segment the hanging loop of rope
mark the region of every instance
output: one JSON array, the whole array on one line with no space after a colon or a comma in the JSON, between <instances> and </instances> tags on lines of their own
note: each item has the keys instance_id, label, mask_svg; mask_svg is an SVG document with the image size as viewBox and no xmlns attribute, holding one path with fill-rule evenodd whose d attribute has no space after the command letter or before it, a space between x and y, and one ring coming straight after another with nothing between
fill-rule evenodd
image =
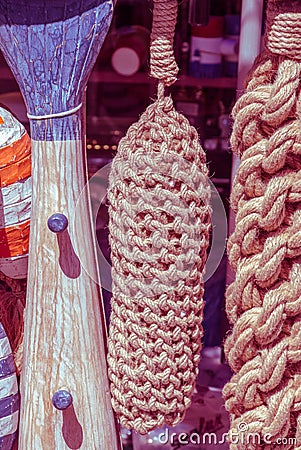
<instances>
[{"instance_id":1,"label":"hanging loop of rope","mask_svg":"<svg viewBox=\"0 0 301 450\"><path fill-rule=\"evenodd\" d=\"M151 36L150 57L150 64L151 68L150 73L152 77L156 78L165 86L169 86L177 80L178 68L174 55L173 44L175 27L176 25L178 4L177 0L154 0L153 21Z\"/></svg>"}]
</instances>

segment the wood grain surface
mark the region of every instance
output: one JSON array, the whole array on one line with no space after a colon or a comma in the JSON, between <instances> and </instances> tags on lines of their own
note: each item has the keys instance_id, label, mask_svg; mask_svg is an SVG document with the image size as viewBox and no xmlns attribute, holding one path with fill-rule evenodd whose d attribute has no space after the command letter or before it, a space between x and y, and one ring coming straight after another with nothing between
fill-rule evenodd
<instances>
[{"instance_id":1,"label":"wood grain surface","mask_svg":"<svg viewBox=\"0 0 301 450\"><path fill-rule=\"evenodd\" d=\"M23 450L66 449L71 448L113 450L119 448L119 437L116 433L114 418L111 406L106 364L106 347L103 334L105 330L102 318L99 288L81 266L88 267L93 279L98 279L94 247L95 243L90 224L88 198L85 209L82 201L77 208L77 200L85 182L82 158L81 141L49 142L33 142L33 165L32 169L33 187L28 285L25 325L24 358L21 389L22 395L19 437L19 448ZM59 389L67 389L73 395L73 407L63 413L55 409L51 401L52 395ZM59 236L47 228L47 218L55 212L65 213L71 226ZM72 229L74 213L82 219L75 222L82 228ZM79 249L78 255L74 249Z\"/></svg>"}]
</instances>

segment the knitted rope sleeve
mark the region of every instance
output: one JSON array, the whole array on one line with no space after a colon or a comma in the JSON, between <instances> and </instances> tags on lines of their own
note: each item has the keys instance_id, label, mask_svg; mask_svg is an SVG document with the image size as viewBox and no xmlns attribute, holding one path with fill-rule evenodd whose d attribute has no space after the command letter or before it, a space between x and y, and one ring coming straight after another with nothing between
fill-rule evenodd
<instances>
[{"instance_id":1,"label":"knitted rope sleeve","mask_svg":"<svg viewBox=\"0 0 301 450\"><path fill-rule=\"evenodd\" d=\"M252 443L240 442L230 444L230 449L243 449L272 448L264 439L268 434L271 442L288 437L296 438L299 444L280 448L301 448L300 412L301 408L301 262L301 158L300 108L301 42L301 2L269 0L267 14L266 51L258 60L249 78L245 94L238 100L233 110L234 124L231 143L233 149L241 158L241 163L235 178L231 198L231 205L236 213L235 229L227 244L230 263L236 274L235 280L228 288L226 294L227 313L233 329L225 344L225 351L230 365L235 373L231 380L224 388L226 407L231 414L231 432L238 432L240 423L246 424L249 433L259 433L262 442Z\"/></svg>"},{"instance_id":2,"label":"knitted rope sleeve","mask_svg":"<svg viewBox=\"0 0 301 450\"><path fill-rule=\"evenodd\" d=\"M166 423L172 426L177 424L183 419L186 409L190 405L196 379L201 346L203 299L203 276L210 229L210 190L204 151L200 146L197 133L185 117L175 111L171 97L165 95L165 87L175 81L178 70L173 55L173 38L177 7L177 0L155 0L151 50L151 74L159 80L157 98L142 115L137 123L133 124L120 142L110 173L108 194L110 220L109 224L112 266L112 312L110 322L108 346L108 364L113 407L122 426L143 434Z\"/></svg>"},{"instance_id":3,"label":"knitted rope sleeve","mask_svg":"<svg viewBox=\"0 0 301 450\"><path fill-rule=\"evenodd\" d=\"M162 0L154 0L153 21L151 36L150 57L150 75L164 83L164 85L171 85L177 80L178 67L175 60L173 48L174 32L176 24L177 14L177 2Z\"/></svg>"}]
</instances>

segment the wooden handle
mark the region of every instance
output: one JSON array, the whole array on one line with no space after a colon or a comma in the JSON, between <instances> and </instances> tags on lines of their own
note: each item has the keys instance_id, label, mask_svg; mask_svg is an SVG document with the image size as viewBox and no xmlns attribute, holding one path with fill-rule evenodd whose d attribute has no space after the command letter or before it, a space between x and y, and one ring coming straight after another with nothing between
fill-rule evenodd
<instances>
[{"instance_id":1,"label":"wooden handle","mask_svg":"<svg viewBox=\"0 0 301 450\"><path fill-rule=\"evenodd\" d=\"M27 297L24 330L24 360L21 381L21 408L19 444L21 450L56 449L119 450L120 443L111 406L106 366L105 329L103 316L101 312L94 239L92 231L88 197L76 207L77 200L85 185L86 162L83 162L83 124L79 111L83 101L85 86L109 27L113 12L113 0L58 0L41 4L40 0L25 0L16 8L13 0L4 0L0 16L0 47L15 76L25 100L30 119L32 144L32 174L33 186ZM48 218L56 213L64 214L70 223L65 230L57 234L48 228ZM61 394L64 390L68 407L57 400ZM79 215L76 229L72 226L75 213ZM91 277L84 271L88 266Z\"/></svg>"},{"instance_id":2,"label":"wooden handle","mask_svg":"<svg viewBox=\"0 0 301 450\"><path fill-rule=\"evenodd\" d=\"M55 449L115 450L121 448L111 406L106 363L105 329L100 308L101 301L99 288L82 267L88 267L93 279L97 279L94 237L91 228L88 197L86 205L82 201L76 209L77 200L85 184L82 150L82 141L65 141L65 142L33 141L32 152L33 165L32 169L33 187L27 302L25 313L24 363L21 378L21 416L19 436L19 446L20 450ZM68 218L69 224L66 230L59 234L50 231L47 224L48 219L54 212L61 212ZM52 403L53 393L63 388L72 394L73 404L64 411L57 410ZM72 229L74 214L80 214L81 220L76 222L80 228Z\"/></svg>"}]
</instances>

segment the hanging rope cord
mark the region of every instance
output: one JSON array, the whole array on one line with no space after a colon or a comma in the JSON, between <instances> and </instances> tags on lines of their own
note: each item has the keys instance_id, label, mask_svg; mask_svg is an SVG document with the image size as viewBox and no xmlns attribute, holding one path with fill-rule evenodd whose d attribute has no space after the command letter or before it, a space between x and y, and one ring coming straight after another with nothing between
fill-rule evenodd
<instances>
[{"instance_id":1,"label":"hanging rope cord","mask_svg":"<svg viewBox=\"0 0 301 450\"><path fill-rule=\"evenodd\" d=\"M150 58L150 75L159 80L159 91L163 96L162 88L171 85L177 80L178 68L177 64L175 60L173 47L174 33L177 17L177 2L172 0L171 1L157 0L154 1L153 22L151 35Z\"/></svg>"},{"instance_id":2,"label":"hanging rope cord","mask_svg":"<svg viewBox=\"0 0 301 450\"><path fill-rule=\"evenodd\" d=\"M209 240L210 220L210 190L205 156L196 131L184 116L175 111L171 97L165 95L165 88L176 80L178 70L173 53L173 41L177 10L177 0L154 0L153 25L151 37L151 75L158 79L158 97L129 129L126 135L120 142L110 173L108 195L110 220L109 224L112 266L112 311L110 321L108 345L108 368L111 385L112 404L122 426L144 434L165 424L173 426L180 422L191 402L198 369L202 336L203 286L203 274Z\"/></svg>"},{"instance_id":3,"label":"hanging rope cord","mask_svg":"<svg viewBox=\"0 0 301 450\"><path fill-rule=\"evenodd\" d=\"M236 226L228 244L229 261L236 274L235 281L228 287L226 295L226 306L228 317L233 326L232 334L226 339L225 350L229 363L235 374L224 389L226 407L231 414L231 432L240 431L240 424L245 423L248 433L259 433L261 437L261 448L271 448L264 436L268 436L271 442L288 437L297 439L297 443L284 448L301 448L301 227L301 143L300 120L301 32L301 6L299 1L284 1L270 0L268 4L265 39L266 51L258 60L248 80L245 94L238 100L233 110L234 124L231 140L232 150L241 157L241 163L235 178L231 198L231 205L236 213ZM241 443L230 443L230 449L258 449L259 443Z\"/></svg>"}]
</instances>

